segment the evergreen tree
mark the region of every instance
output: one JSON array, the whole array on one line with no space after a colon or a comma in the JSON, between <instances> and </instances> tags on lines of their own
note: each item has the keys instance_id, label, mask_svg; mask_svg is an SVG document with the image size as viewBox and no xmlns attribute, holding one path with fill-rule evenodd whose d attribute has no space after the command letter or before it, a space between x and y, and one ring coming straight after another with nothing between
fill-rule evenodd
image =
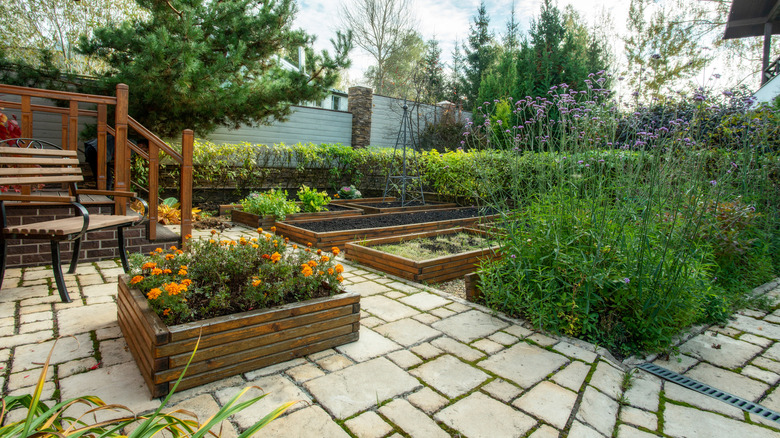
<instances>
[{"instance_id":1,"label":"evergreen tree","mask_svg":"<svg viewBox=\"0 0 780 438\"><path fill-rule=\"evenodd\" d=\"M496 55L496 50L494 46L494 39L493 34L489 30L490 19L487 13L485 4L483 0L470 27L470 34L468 38L468 46L464 45L465 59L465 65L463 70L464 84L464 93L466 97L468 105L474 106L479 103L477 101L483 74L494 62Z\"/></svg>"},{"instance_id":2,"label":"evergreen tree","mask_svg":"<svg viewBox=\"0 0 780 438\"><path fill-rule=\"evenodd\" d=\"M503 44L504 48L512 49L516 50L519 46L519 24L516 19L516 12L515 1L513 0L512 4L510 17L507 21L506 26L506 32L503 38Z\"/></svg>"},{"instance_id":3,"label":"evergreen tree","mask_svg":"<svg viewBox=\"0 0 780 438\"><path fill-rule=\"evenodd\" d=\"M463 69L464 60L460 48L460 42L456 39L452 54L452 67L450 76L447 87L447 93L450 97L448 100L459 104L464 96L465 84Z\"/></svg>"},{"instance_id":4,"label":"evergreen tree","mask_svg":"<svg viewBox=\"0 0 780 438\"><path fill-rule=\"evenodd\" d=\"M155 132L167 137L179 136L182 129L191 128L200 136L219 126L236 127L241 124L269 123L272 119L282 120L289 115L291 104L322 99L338 78L338 69L348 65L347 55L351 45L351 35L339 34L334 44L336 53L333 57L326 51L316 55L311 48L313 37L301 30L291 29L296 10L294 0L271 0L259 3L252 0L224 0L216 2L208 0L137 0L139 5L148 11L148 17L96 29L92 38L82 38L79 49L83 54L101 57L111 68L101 79L99 84L105 93L111 93L117 83L127 83L130 91L130 114ZM296 53L300 46L306 50L306 70L285 68L279 54Z\"/></svg>"},{"instance_id":5,"label":"evergreen tree","mask_svg":"<svg viewBox=\"0 0 780 438\"><path fill-rule=\"evenodd\" d=\"M426 43L426 47L422 62L422 86L421 101L427 103L436 103L447 99L445 78L443 72L444 66L441 59L441 50L438 42L435 37Z\"/></svg>"},{"instance_id":6,"label":"evergreen tree","mask_svg":"<svg viewBox=\"0 0 780 438\"><path fill-rule=\"evenodd\" d=\"M518 81L518 70L517 66L519 58L518 24L516 20L515 11L515 5L513 1L511 14L506 24L506 33L503 38L503 45L499 50L497 57L497 63L489 68L483 75L478 94L477 102L491 101L511 97L516 90L516 85Z\"/></svg>"}]
</instances>

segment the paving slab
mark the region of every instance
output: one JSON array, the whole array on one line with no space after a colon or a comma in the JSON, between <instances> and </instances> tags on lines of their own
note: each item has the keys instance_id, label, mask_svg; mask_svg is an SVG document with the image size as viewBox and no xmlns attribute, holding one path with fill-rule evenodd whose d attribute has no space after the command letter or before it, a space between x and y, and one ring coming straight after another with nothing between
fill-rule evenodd
<instances>
[{"instance_id":1,"label":"paving slab","mask_svg":"<svg viewBox=\"0 0 780 438\"><path fill-rule=\"evenodd\" d=\"M410 318L406 318L373 328L377 333L381 334L402 345L408 347L436 337L442 334L440 331L434 329L429 326Z\"/></svg>"},{"instance_id":2,"label":"paving slab","mask_svg":"<svg viewBox=\"0 0 780 438\"><path fill-rule=\"evenodd\" d=\"M432 327L447 334L451 337L462 342L469 343L474 340L488 336L508 326L509 324L499 319L477 310L472 310L466 312L454 315L441 320L432 324Z\"/></svg>"},{"instance_id":3,"label":"paving slab","mask_svg":"<svg viewBox=\"0 0 780 438\"><path fill-rule=\"evenodd\" d=\"M489 375L469 365L450 355L445 355L426 363L412 370L411 374L418 377L438 391L444 394L450 398L455 398L466 393L488 379Z\"/></svg>"},{"instance_id":4,"label":"paving slab","mask_svg":"<svg viewBox=\"0 0 780 438\"><path fill-rule=\"evenodd\" d=\"M342 429L321 407L315 405L297 411L277 419L272 422L258 433L259 436L265 436L277 438L350 438L349 434Z\"/></svg>"},{"instance_id":5,"label":"paving slab","mask_svg":"<svg viewBox=\"0 0 780 438\"><path fill-rule=\"evenodd\" d=\"M713 336L705 333L694 337L685 343L680 347L680 351L688 355L705 361L717 366L731 369L744 366L747 362L762 351L762 347L748 342L737 340L727 336Z\"/></svg>"},{"instance_id":6,"label":"paving slab","mask_svg":"<svg viewBox=\"0 0 780 438\"><path fill-rule=\"evenodd\" d=\"M419 311L389 298L380 295L367 297L361 299L361 308L366 311L383 320L389 322L395 321L401 319L410 317L419 313Z\"/></svg>"},{"instance_id":7,"label":"paving slab","mask_svg":"<svg viewBox=\"0 0 780 438\"><path fill-rule=\"evenodd\" d=\"M611 436L615 425L618 412L618 403L608 396L591 387L587 387L583 395L576 418L592 427L604 436Z\"/></svg>"},{"instance_id":8,"label":"paving slab","mask_svg":"<svg viewBox=\"0 0 780 438\"><path fill-rule=\"evenodd\" d=\"M399 350L387 354L386 357L388 358L402 368L407 369L422 363L422 359L413 353L407 350Z\"/></svg>"},{"instance_id":9,"label":"paving slab","mask_svg":"<svg viewBox=\"0 0 780 438\"><path fill-rule=\"evenodd\" d=\"M427 387L424 387L416 392L407 396L407 400L416 407L431 415L449 402L449 400Z\"/></svg>"},{"instance_id":10,"label":"paving slab","mask_svg":"<svg viewBox=\"0 0 780 438\"><path fill-rule=\"evenodd\" d=\"M735 395L752 401L756 401L769 389L769 385L724 369L712 366L706 363L700 363L684 374L686 376Z\"/></svg>"},{"instance_id":11,"label":"paving slab","mask_svg":"<svg viewBox=\"0 0 780 438\"><path fill-rule=\"evenodd\" d=\"M589 384L593 386L614 399L618 399L623 392L621 388L623 380L624 373L608 364L603 360L598 363L595 371L591 377Z\"/></svg>"},{"instance_id":12,"label":"paving slab","mask_svg":"<svg viewBox=\"0 0 780 438\"><path fill-rule=\"evenodd\" d=\"M618 427L617 436L619 438L655 438L659 435L649 433L636 428L626 424L622 424Z\"/></svg>"},{"instance_id":13,"label":"paving slab","mask_svg":"<svg viewBox=\"0 0 780 438\"><path fill-rule=\"evenodd\" d=\"M554 382L578 393L587 376L591 369L591 366L579 361L573 361L560 371L554 374L552 378Z\"/></svg>"},{"instance_id":14,"label":"paving slab","mask_svg":"<svg viewBox=\"0 0 780 438\"><path fill-rule=\"evenodd\" d=\"M89 332L116 325L117 317L117 309L116 304L107 304L109 303L63 309L57 311L57 319L60 335L69 335Z\"/></svg>"},{"instance_id":15,"label":"paving slab","mask_svg":"<svg viewBox=\"0 0 780 438\"><path fill-rule=\"evenodd\" d=\"M405 304L416 308L423 311L431 310L435 308L444 306L452 303L452 301L437 295L427 292L421 292L399 299L399 301Z\"/></svg>"},{"instance_id":16,"label":"paving slab","mask_svg":"<svg viewBox=\"0 0 780 438\"><path fill-rule=\"evenodd\" d=\"M339 419L343 419L369 408L377 404L401 394L415 390L422 386L417 380L402 369L385 358L376 358L309 381L303 384L326 410Z\"/></svg>"},{"instance_id":17,"label":"paving slab","mask_svg":"<svg viewBox=\"0 0 780 438\"><path fill-rule=\"evenodd\" d=\"M628 406L622 406L620 413L620 422L627 423L637 426L643 427L650 430L657 430L658 425L657 422L657 417L655 413L650 412Z\"/></svg>"},{"instance_id":18,"label":"paving slab","mask_svg":"<svg viewBox=\"0 0 780 438\"><path fill-rule=\"evenodd\" d=\"M558 431L551 426L543 424L533 432L528 438L558 438L560 435Z\"/></svg>"},{"instance_id":19,"label":"paving slab","mask_svg":"<svg viewBox=\"0 0 780 438\"><path fill-rule=\"evenodd\" d=\"M400 350L402 346L365 327L359 328L359 337L358 341L336 347L337 351L347 356L357 362L363 362L386 354L393 351Z\"/></svg>"},{"instance_id":20,"label":"paving slab","mask_svg":"<svg viewBox=\"0 0 780 438\"><path fill-rule=\"evenodd\" d=\"M498 378L484 385L481 389L493 397L506 403L510 402L518 396L522 391L520 388L502 379Z\"/></svg>"},{"instance_id":21,"label":"paving slab","mask_svg":"<svg viewBox=\"0 0 780 438\"><path fill-rule=\"evenodd\" d=\"M268 376L237 386L225 388L216 392L216 398L220 404L224 405L246 388L250 387L239 401L245 400L265 394L265 397L246 409L233 415L231 419L243 429L249 428L266 415L283 404L294 401L299 401L287 411L290 412L304 408L312 399L290 380L281 375Z\"/></svg>"},{"instance_id":22,"label":"paving slab","mask_svg":"<svg viewBox=\"0 0 780 438\"><path fill-rule=\"evenodd\" d=\"M414 438L449 438L450 434L441 429L428 415L413 406L407 401L403 399L396 399L385 405L380 408L379 412L399 427L410 436Z\"/></svg>"},{"instance_id":23,"label":"paving slab","mask_svg":"<svg viewBox=\"0 0 780 438\"><path fill-rule=\"evenodd\" d=\"M629 405L640 408L645 410L654 412L658 410L659 402L659 397L662 384L660 378L643 371L635 371L632 377L631 385L624 395L625 398Z\"/></svg>"},{"instance_id":24,"label":"paving slab","mask_svg":"<svg viewBox=\"0 0 780 438\"><path fill-rule=\"evenodd\" d=\"M575 405L577 398L577 394L569 390L550 382L544 381L535 386L512 403L516 407L560 429L564 428Z\"/></svg>"},{"instance_id":25,"label":"paving slab","mask_svg":"<svg viewBox=\"0 0 780 438\"><path fill-rule=\"evenodd\" d=\"M589 351L579 347L567 342L562 341L554 345L553 349L568 357L581 360L587 363L592 363L599 357L595 352Z\"/></svg>"},{"instance_id":26,"label":"paving slab","mask_svg":"<svg viewBox=\"0 0 780 438\"><path fill-rule=\"evenodd\" d=\"M774 324L770 322L756 319L742 315L735 315L734 319L728 322L728 327L757 335L774 339L780 339L780 325Z\"/></svg>"},{"instance_id":27,"label":"paving slab","mask_svg":"<svg viewBox=\"0 0 780 438\"><path fill-rule=\"evenodd\" d=\"M351 285L348 289L358 291L363 298L370 296L379 294L391 291L391 289L385 285L371 281L362 281L364 282L355 283Z\"/></svg>"},{"instance_id":28,"label":"paving slab","mask_svg":"<svg viewBox=\"0 0 780 438\"><path fill-rule=\"evenodd\" d=\"M219 404L215 401L214 397L208 394L204 394L185 400L169 407L172 410L182 409L194 413L199 424L203 424L212 416L218 412L220 408ZM230 438L238 436L236 429L229 420L224 420L210 429L214 433L221 437ZM183 415L179 418L190 418Z\"/></svg>"},{"instance_id":29,"label":"paving slab","mask_svg":"<svg viewBox=\"0 0 780 438\"><path fill-rule=\"evenodd\" d=\"M359 438L380 438L392 432L393 427L387 423L376 413L372 411L368 411L356 417L346 421L345 424L350 430L354 434Z\"/></svg>"},{"instance_id":30,"label":"paving slab","mask_svg":"<svg viewBox=\"0 0 780 438\"><path fill-rule=\"evenodd\" d=\"M478 350L472 348L451 338L444 336L433 340L431 344L468 362L472 362L481 358L486 357L484 353Z\"/></svg>"},{"instance_id":31,"label":"paving slab","mask_svg":"<svg viewBox=\"0 0 780 438\"><path fill-rule=\"evenodd\" d=\"M440 349L427 342L415 346L410 349L414 354L418 355L424 359L427 360L440 355L444 352Z\"/></svg>"},{"instance_id":32,"label":"paving slab","mask_svg":"<svg viewBox=\"0 0 780 438\"><path fill-rule=\"evenodd\" d=\"M743 411L731 405L708 396L670 382L664 382L664 394L666 398L670 400L687 404L698 408L703 411L709 411L718 413L739 419L744 418Z\"/></svg>"},{"instance_id":33,"label":"paving slab","mask_svg":"<svg viewBox=\"0 0 780 438\"><path fill-rule=\"evenodd\" d=\"M14 350L14 372L18 372L35 368L40 368L45 361L50 352L52 354L50 363L53 365L88 357L94 355L94 348L89 334L81 334L73 337L64 337L56 341L53 340L40 343L29 344L18 347Z\"/></svg>"},{"instance_id":34,"label":"paving slab","mask_svg":"<svg viewBox=\"0 0 780 438\"><path fill-rule=\"evenodd\" d=\"M540 381L567 363L568 359L563 356L526 343L521 342L478 363L479 366L517 384L523 388L528 388Z\"/></svg>"},{"instance_id":35,"label":"paving slab","mask_svg":"<svg viewBox=\"0 0 780 438\"><path fill-rule=\"evenodd\" d=\"M460 432L465 436L471 438L498 438L522 436L536 424L536 420L528 415L518 411L507 405L479 392L475 392L441 411L434 416L435 419L444 423L451 428Z\"/></svg>"},{"instance_id":36,"label":"paving slab","mask_svg":"<svg viewBox=\"0 0 780 438\"><path fill-rule=\"evenodd\" d=\"M667 404L664 413L664 433L671 437L678 438L742 437L763 438L777 437L777 432L741 421L728 418L715 414L673 404Z\"/></svg>"}]
</instances>

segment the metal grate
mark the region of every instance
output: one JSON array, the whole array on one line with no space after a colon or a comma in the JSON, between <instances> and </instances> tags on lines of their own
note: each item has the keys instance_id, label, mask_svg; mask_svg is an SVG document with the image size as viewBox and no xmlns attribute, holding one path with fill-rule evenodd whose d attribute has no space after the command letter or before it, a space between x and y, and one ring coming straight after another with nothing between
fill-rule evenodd
<instances>
[{"instance_id":1,"label":"metal grate","mask_svg":"<svg viewBox=\"0 0 780 438\"><path fill-rule=\"evenodd\" d=\"M684 376L659 366L649 363L638 365L638 368L672 382L729 404L742 410L761 417L765 419L780 423L780 414L755 403L712 387L708 385Z\"/></svg>"}]
</instances>

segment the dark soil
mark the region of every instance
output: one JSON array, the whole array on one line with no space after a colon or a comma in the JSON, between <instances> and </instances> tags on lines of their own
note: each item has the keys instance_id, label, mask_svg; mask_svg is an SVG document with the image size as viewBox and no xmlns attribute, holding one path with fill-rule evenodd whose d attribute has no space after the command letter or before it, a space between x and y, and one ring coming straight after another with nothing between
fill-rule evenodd
<instances>
[{"instance_id":1,"label":"dark soil","mask_svg":"<svg viewBox=\"0 0 780 438\"><path fill-rule=\"evenodd\" d=\"M210 217L194 222L193 224L193 228L201 230L214 229L221 232L232 227L232 223L230 221L224 220L218 217Z\"/></svg>"},{"instance_id":2,"label":"dark soil","mask_svg":"<svg viewBox=\"0 0 780 438\"><path fill-rule=\"evenodd\" d=\"M474 217L481 216L479 209L475 207L466 208L451 210L435 210L416 212L407 212L383 215L369 215L357 217L342 218L318 221L312 221L296 223L297 227L316 232L323 232L396 226Z\"/></svg>"},{"instance_id":3,"label":"dark soil","mask_svg":"<svg viewBox=\"0 0 780 438\"><path fill-rule=\"evenodd\" d=\"M401 207L422 206L426 204L419 201L408 202L404 205L401 201L394 201L392 202L387 202L365 203L360 203L356 202L356 204L367 206L375 208L388 208Z\"/></svg>"},{"instance_id":4,"label":"dark soil","mask_svg":"<svg viewBox=\"0 0 780 438\"><path fill-rule=\"evenodd\" d=\"M479 246L485 240L481 237L475 236L471 236L460 244L441 240L434 237L427 238L425 242L420 245L420 247L433 252L444 252L452 254L456 254L463 251L463 247Z\"/></svg>"}]
</instances>

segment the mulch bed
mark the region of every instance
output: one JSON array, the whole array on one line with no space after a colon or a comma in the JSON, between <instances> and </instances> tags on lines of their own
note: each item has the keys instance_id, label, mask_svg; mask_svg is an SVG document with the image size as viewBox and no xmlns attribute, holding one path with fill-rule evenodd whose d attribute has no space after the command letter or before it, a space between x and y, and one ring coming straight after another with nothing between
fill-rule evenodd
<instances>
[{"instance_id":1,"label":"mulch bed","mask_svg":"<svg viewBox=\"0 0 780 438\"><path fill-rule=\"evenodd\" d=\"M381 215L373 215L348 218L335 219L323 221L295 222L295 226L307 230L318 232L325 232L345 230L387 227L458 219L481 216L485 213L474 207L450 210L433 210L416 212Z\"/></svg>"},{"instance_id":2,"label":"mulch bed","mask_svg":"<svg viewBox=\"0 0 780 438\"><path fill-rule=\"evenodd\" d=\"M370 206L376 208L390 208L401 207L422 206L426 204L419 201L408 202L404 205L401 201L387 202L357 202L360 200L356 200L353 204L365 205Z\"/></svg>"}]
</instances>

